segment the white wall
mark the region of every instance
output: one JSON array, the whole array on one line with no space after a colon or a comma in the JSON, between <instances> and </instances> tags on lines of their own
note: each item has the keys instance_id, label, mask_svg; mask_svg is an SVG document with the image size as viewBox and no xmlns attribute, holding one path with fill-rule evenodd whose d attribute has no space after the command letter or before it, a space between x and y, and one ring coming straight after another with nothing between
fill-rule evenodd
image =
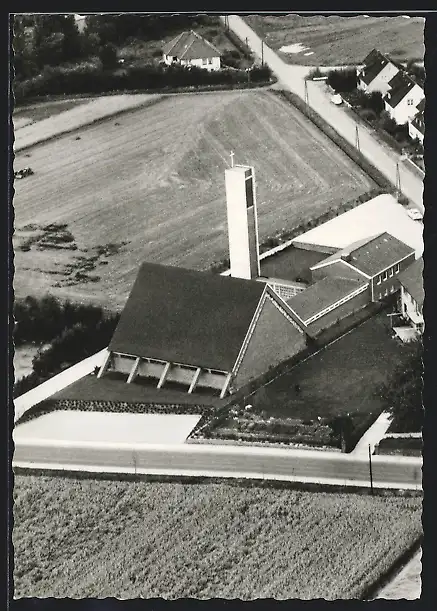
<instances>
[{"instance_id":1,"label":"white wall","mask_svg":"<svg viewBox=\"0 0 437 611\"><path fill-rule=\"evenodd\" d=\"M189 66L187 65L195 66L208 71L215 71L220 70L221 64L220 57L216 57L205 60L200 59L186 60L178 60L177 62L184 66ZM167 65L171 65L174 61L172 56L163 55L163 60Z\"/></svg>"},{"instance_id":2,"label":"white wall","mask_svg":"<svg viewBox=\"0 0 437 611\"><path fill-rule=\"evenodd\" d=\"M416 84L404 97L397 105L394 109L386 102L385 103L386 110L395 121L400 125L405 123L417 114L417 106L424 97L424 93L421 87ZM411 99L412 103L408 104Z\"/></svg>"},{"instance_id":3,"label":"white wall","mask_svg":"<svg viewBox=\"0 0 437 611\"><path fill-rule=\"evenodd\" d=\"M383 69L371 83L367 85L360 80L360 88L369 93L376 91L380 91L383 95L390 90L389 82L399 71L399 69L391 63L388 63Z\"/></svg>"},{"instance_id":4,"label":"white wall","mask_svg":"<svg viewBox=\"0 0 437 611\"><path fill-rule=\"evenodd\" d=\"M415 326L418 324L422 326L424 321L423 314L418 311L417 305L415 301L402 285L401 288L401 296L402 312L403 316L407 319Z\"/></svg>"},{"instance_id":5,"label":"white wall","mask_svg":"<svg viewBox=\"0 0 437 611\"><path fill-rule=\"evenodd\" d=\"M411 119L408 123L408 127L409 135L412 139L416 139L417 138L423 145L424 136L421 131L420 131L413 125Z\"/></svg>"}]
</instances>

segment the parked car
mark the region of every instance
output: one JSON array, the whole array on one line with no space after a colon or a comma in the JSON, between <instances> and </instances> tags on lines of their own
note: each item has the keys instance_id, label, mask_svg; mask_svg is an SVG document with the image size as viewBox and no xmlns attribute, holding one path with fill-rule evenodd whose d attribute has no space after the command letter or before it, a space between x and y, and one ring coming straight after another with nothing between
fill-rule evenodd
<instances>
[{"instance_id":1,"label":"parked car","mask_svg":"<svg viewBox=\"0 0 437 611\"><path fill-rule=\"evenodd\" d=\"M407 209L407 213L408 215L411 219L420 221L423 220L423 216L421 212L417 209L415 208L410 208L412 209Z\"/></svg>"},{"instance_id":2,"label":"parked car","mask_svg":"<svg viewBox=\"0 0 437 611\"><path fill-rule=\"evenodd\" d=\"M336 105L341 105L343 101L341 95L339 94L335 94L331 96L331 102Z\"/></svg>"}]
</instances>

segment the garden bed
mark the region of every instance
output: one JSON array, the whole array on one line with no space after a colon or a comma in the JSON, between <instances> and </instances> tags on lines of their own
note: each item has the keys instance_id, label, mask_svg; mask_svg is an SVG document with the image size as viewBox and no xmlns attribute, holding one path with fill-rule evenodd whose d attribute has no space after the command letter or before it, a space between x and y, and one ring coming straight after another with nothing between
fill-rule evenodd
<instances>
[{"instance_id":1,"label":"garden bed","mask_svg":"<svg viewBox=\"0 0 437 611\"><path fill-rule=\"evenodd\" d=\"M412 437L384 437L379 443L377 449L376 454L383 455L417 456L422 456L423 444L422 438Z\"/></svg>"}]
</instances>

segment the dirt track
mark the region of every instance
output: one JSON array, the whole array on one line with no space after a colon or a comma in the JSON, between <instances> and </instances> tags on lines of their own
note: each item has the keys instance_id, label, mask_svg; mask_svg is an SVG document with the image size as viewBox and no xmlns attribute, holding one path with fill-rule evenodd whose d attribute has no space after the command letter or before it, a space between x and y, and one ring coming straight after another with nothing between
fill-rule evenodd
<instances>
[{"instance_id":1,"label":"dirt track","mask_svg":"<svg viewBox=\"0 0 437 611\"><path fill-rule=\"evenodd\" d=\"M29 252L15 251L15 289L18 295L52 293L77 300L92 301L115 307L124 304L140 262L144 260L200 269L227 255L227 235L224 194L224 171L232 149L237 163L250 163L256 167L258 187L258 205L261 239L277 230L317 215L331 206L356 197L373 186L370 180L337 148L297 111L267 91L236 91L227 93L186 95L164 99L155 105L84 128L80 133L70 134L32 148L26 155L17 154L16 164L31 165L36 175L15 183L15 246L25 238L22 228L30 223L40 226L55 222L67 224L75 239L77 250L39 249L34 245ZM118 254L99 258L92 273L95 282L71 281L76 271L67 275L65 264L78 265L78 257L91 257L95 246L123 243Z\"/></svg>"}]
</instances>

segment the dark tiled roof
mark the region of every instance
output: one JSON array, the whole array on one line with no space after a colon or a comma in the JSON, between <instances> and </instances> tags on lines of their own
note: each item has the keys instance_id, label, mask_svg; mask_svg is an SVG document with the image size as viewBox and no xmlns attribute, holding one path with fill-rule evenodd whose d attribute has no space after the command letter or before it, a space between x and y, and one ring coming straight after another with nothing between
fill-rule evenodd
<instances>
[{"instance_id":1,"label":"dark tiled roof","mask_svg":"<svg viewBox=\"0 0 437 611\"><path fill-rule=\"evenodd\" d=\"M423 275L423 259L419 258L406 269L399 274L398 278L400 282L421 308L423 305L424 296Z\"/></svg>"},{"instance_id":2,"label":"dark tiled roof","mask_svg":"<svg viewBox=\"0 0 437 611\"><path fill-rule=\"evenodd\" d=\"M385 231L384 233L358 241L354 243L325 259L321 264L342 260L347 262L359 271L372 277L414 252L412 248ZM320 267L316 264L315 268Z\"/></svg>"},{"instance_id":3,"label":"dark tiled roof","mask_svg":"<svg viewBox=\"0 0 437 611\"><path fill-rule=\"evenodd\" d=\"M385 231L364 244L357 247L342 250L342 257L356 268L372 277L415 252L412 248L390 234Z\"/></svg>"},{"instance_id":4,"label":"dark tiled roof","mask_svg":"<svg viewBox=\"0 0 437 611\"><path fill-rule=\"evenodd\" d=\"M400 71L388 82L391 88L389 92L384 96L384 100L394 109L399 103L416 84L409 76L404 73L405 72Z\"/></svg>"},{"instance_id":5,"label":"dark tiled roof","mask_svg":"<svg viewBox=\"0 0 437 611\"><path fill-rule=\"evenodd\" d=\"M416 107L418 112L424 112L425 108L425 98L423 98Z\"/></svg>"},{"instance_id":6,"label":"dark tiled roof","mask_svg":"<svg viewBox=\"0 0 437 611\"><path fill-rule=\"evenodd\" d=\"M374 50L369 55L364 62L365 66L360 74L360 78L364 83L369 84L374 80L379 73L383 70L390 60L383 55L378 51Z\"/></svg>"},{"instance_id":7,"label":"dark tiled roof","mask_svg":"<svg viewBox=\"0 0 437 611\"><path fill-rule=\"evenodd\" d=\"M304 322L324 309L334 304L344 297L356 290L360 287L366 285L366 281L360 281L346 278L336 277L327 277L317 282L302 292L287 300L287 303L293 312Z\"/></svg>"},{"instance_id":8,"label":"dark tiled roof","mask_svg":"<svg viewBox=\"0 0 437 611\"><path fill-rule=\"evenodd\" d=\"M326 258L326 254L314 251L303 249L291 245L283 250L260 260L261 276L265 277L276 278L292 281L295 281L297 277L301 278L309 282L311 278L309 271L312 266Z\"/></svg>"},{"instance_id":9,"label":"dark tiled roof","mask_svg":"<svg viewBox=\"0 0 437 611\"><path fill-rule=\"evenodd\" d=\"M147 263L143 262L110 344L110 350L129 354L225 371L231 371L265 287L264 283L216 275L212 273Z\"/></svg>"},{"instance_id":10,"label":"dark tiled roof","mask_svg":"<svg viewBox=\"0 0 437 611\"><path fill-rule=\"evenodd\" d=\"M419 131L424 135L425 130L424 119L424 112L422 111L415 115L415 116L412 121L412 125Z\"/></svg>"},{"instance_id":11,"label":"dark tiled roof","mask_svg":"<svg viewBox=\"0 0 437 611\"><path fill-rule=\"evenodd\" d=\"M163 53L166 55L172 56L187 60L212 58L221 56L221 52L211 43L192 30L183 32L164 46Z\"/></svg>"}]
</instances>

